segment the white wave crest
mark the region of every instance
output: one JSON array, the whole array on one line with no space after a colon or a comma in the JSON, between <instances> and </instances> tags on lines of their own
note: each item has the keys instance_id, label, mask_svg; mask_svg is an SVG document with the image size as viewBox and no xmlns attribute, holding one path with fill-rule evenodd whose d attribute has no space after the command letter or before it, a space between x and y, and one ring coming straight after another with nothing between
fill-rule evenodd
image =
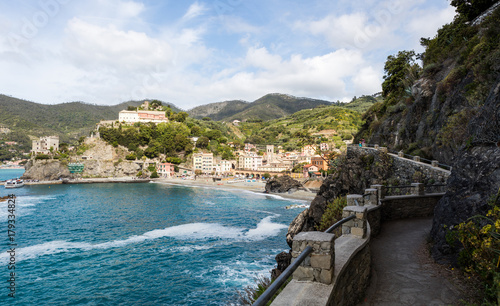
<instances>
[{"instance_id":1,"label":"white wave crest","mask_svg":"<svg viewBox=\"0 0 500 306\"><path fill-rule=\"evenodd\" d=\"M268 216L261 220L255 229L246 229L237 227L225 226L215 223L191 223L160 229L153 230L140 235L135 235L125 239L94 244L83 242L70 242L62 240L57 240L31 246L22 248L16 249L16 261L20 261L35 258L40 256L49 255L78 250L106 249L123 247L130 244L140 243L149 240L153 240L166 237L182 240L198 240L219 239L233 241L258 241L279 234L280 230L288 226L276 223L271 221L274 216ZM5 251L0 254L0 262L5 263L9 258L9 254Z\"/></svg>"}]
</instances>

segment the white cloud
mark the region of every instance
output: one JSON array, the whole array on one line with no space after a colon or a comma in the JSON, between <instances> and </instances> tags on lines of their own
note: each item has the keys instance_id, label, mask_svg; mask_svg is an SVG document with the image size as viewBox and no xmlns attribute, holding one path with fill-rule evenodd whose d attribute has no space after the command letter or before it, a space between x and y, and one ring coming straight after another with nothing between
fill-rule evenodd
<instances>
[{"instance_id":1,"label":"white cloud","mask_svg":"<svg viewBox=\"0 0 500 306\"><path fill-rule=\"evenodd\" d=\"M204 5L197 2L195 2L190 6L185 14L182 18L184 20L190 20L195 18L203 14L207 9Z\"/></svg>"},{"instance_id":2,"label":"white cloud","mask_svg":"<svg viewBox=\"0 0 500 306\"><path fill-rule=\"evenodd\" d=\"M173 58L173 52L171 47L167 42L152 38L141 32L119 30L113 25L103 27L90 24L77 18L75 18L69 21L66 31L67 38L65 42L65 49L68 56L73 61L76 66L84 67L94 69L114 69L121 72L149 69L158 65L165 65L171 62Z\"/></svg>"},{"instance_id":3,"label":"white cloud","mask_svg":"<svg viewBox=\"0 0 500 306\"><path fill-rule=\"evenodd\" d=\"M381 91L381 84L383 81L382 74L380 70L376 70L371 66L367 67L363 67L357 74L353 76L352 81L356 95L367 94L373 94Z\"/></svg>"},{"instance_id":4,"label":"white cloud","mask_svg":"<svg viewBox=\"0 0 500 306\"><path fill-rule=\"evenodd\" d=\"M75 100L103 104L114 104L130 99L155 98L171 102L185 109L201 104L229 99L243 99L252 101L267 93L276 92L332 100L380 92L384 63L387 55L417 47L420 37L434 36L437 28L450 21L454 15L453 8L438 5L428 0L403 1L399 0L351 2L347 0L310 4L291 3L283 10L284 2L269 2L257 0L251 4L240 2L224 12L223 19L216 9L211 9L202 1L192 2L188 9L182 2L154 3L136 0L89 0L84 2L72 2L60 7L59 13L51 18L49 23L17 50L13 49L8 40L10 32L20 33L23 17L31 18L39 7L34 7L29 11L13 7L13 2L0 3L0 72L0 92L44 103L57 103Z\"/></svg>"}]
</instances>

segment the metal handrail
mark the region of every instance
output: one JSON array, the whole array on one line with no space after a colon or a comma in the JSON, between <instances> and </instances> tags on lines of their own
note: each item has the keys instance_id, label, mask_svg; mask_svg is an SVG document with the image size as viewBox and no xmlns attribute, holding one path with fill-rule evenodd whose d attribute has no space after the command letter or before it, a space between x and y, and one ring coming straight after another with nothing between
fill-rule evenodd
<instances>
[{"instance_id":1,"label":"metal handrail","mask_svg":"<svg viewBox=\"0 0 500 306\"><path fill-rule=\"evenodd\" d=\"M295 260L292 264L287 267L280 275L264 292L253 304L253 306L258 306L265 305L274 295L281 287L292 274L296 269L305 259L309 255L313 252L313 248L311 246L307 246L299 256Z\"/></svg>"},{"instance_id":2,"label":"metal handrail","mask_svg":"<svg viewBox=\"0 0 500 306\"><path fill-rule=\"evenodd\" d=\"M393 189L402 188L411 188L414 186L408 185L404 185L400 186L385 186L386 189L391 189L395 188Z\"/></svg>"},{"instance_id":3,"label":"metal handrail","mask_svg":"<svg viewBox=\"0 0 500 306\"><path fill-rule=\"evenodd\" d=\"M452 167L448 165L440 163L438 163L438 165L439 167L444 169L450 171ZM407 154L403 154L403 157L408 159L413 160L413 159L415 156ZM364 146L359 148L367 148L371 149L375 146L371 144L367 144ZM421 157L420 158L421 161L425 161L426 163L431 164L433 160L429 160ZM398 154L399 152L392 151L388 151L389 153ZM353 144L349 146L356 147L360 147L357 145Z\"/></svg>"},{"instance_id":4,"label":"metal handrail","mask_svg":"<svg viewBox=\"0 0 500 306\"><path fill-rule=\"evenodd\" d=\"M355 215L351 215L351 216L344 218L341 220L337 222L326 230L323 232L327 233L330 233L338 227L343 224L355 218L356 217Z\"/></svg>"},{"instance_id":5,"label":"metal handrail","mask_svg":"<svg viewBox=\"0 0 500 306\"><path fill-rule=\"evenodd\" d=\"M311 246L307 246L302 252L280 275L264 292L252 305L257 306L265 305L274 295L281 287L303 261L313 252L313 248ZM344 218L333 225L323 232L326 233L330 233L337 228L348 221L353 220L356 216L352 214L351 216Z\"/></svg>"}]
</instances>

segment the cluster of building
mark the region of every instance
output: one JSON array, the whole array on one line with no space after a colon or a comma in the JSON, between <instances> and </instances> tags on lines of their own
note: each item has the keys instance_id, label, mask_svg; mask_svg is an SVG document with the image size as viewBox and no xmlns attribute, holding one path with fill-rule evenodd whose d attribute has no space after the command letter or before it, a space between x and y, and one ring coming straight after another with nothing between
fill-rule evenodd
<instances>
[{"instance_id":1,"label":"cluster of building","mask_svg":"<svg viewBox=\"0 0 500 306\"><path fill-rule=\"evenodd\" d=\"M325 156L317 154L317 147L309 145L302 148L301 152L282 152L282 150L275 151L274 145L267 145L264 155L260 155L256 153L256 147L251 144L245 144L245 149L240 151L235 151L236 160L223 160L215 158L212 153L197 153L193 154L193 172L211 175L219 175L221 176L232 175L239 171L241 172L250 171L261 174L266 173L278 173L291 171L298 164L304 164L300 177L305 177L320 176L322 171L327 171L329 167L328 159Z\"/></svg>"},{"instance_id":2,"label":"cluster of building","mask_svg":"<svg viewBox=\"0 0 500 306\"><path fill-rule=\"evenodd\" d=\"M119 112L119 122L131 123L132 124L138 122L153 122L155 123L168 122L168 118L166 116L165 111L150 110L150 105L149 101L145 101L144 103L135 110L123 110Z\"/></svg>"}]
</instances>

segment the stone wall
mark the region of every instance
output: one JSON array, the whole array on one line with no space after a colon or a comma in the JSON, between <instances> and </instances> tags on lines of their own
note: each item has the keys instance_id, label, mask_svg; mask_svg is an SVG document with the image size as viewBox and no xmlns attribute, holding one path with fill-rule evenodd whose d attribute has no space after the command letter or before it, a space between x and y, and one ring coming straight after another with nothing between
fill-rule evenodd
<instances>
[{"instance_id":1,"label":"stone wall","mask_svg":"<svg viewBox=\"0 0 500 306\"><path fill-rule=\"evenodd\" d=\"M392 158L392 170L394 183L398 183L402 185L406 185L417 182L429 184L445 184L451 172L422 162L417 162L413 160L399 157L397 155L388 153ZM372 148L351 146L347 149L360 154L369 154L377 157L385 148L374 149Z\"/></svg>"},{"instance_id":2,"label":"stone wall","mask_svg":"<svg viewBox=\"0 0 500 306\"><path fill-rule=\"evenodd\" d=\"M434 215L434 210L437 204L444 194L428 194L430 195L416 196L412 195L404 196L396 196L386 197L381 200L381 222L399 219L411 218L426 217Z\"/></svg>"},{"instance_id":3,"label":"stone wall","mask_svg":"<svg viewBox=\"0 0 500 306\"><path fill-rule=\"evenodd\" d=\"M313 305L355 305L361 301L369 284L371 265L370 239L378 234L384 221L399 219L424 217L433 215L434 209L444 194L424 194L423 184L413 184L413 192L420 195L384 197L385 187L380 185L372 185L371 188L365 190L364 195L349 195L347 199L348 204L343 211L343 218L354 215L355 218L346 222L342 226L342 236L333 241L335 235L317 232L302 232L293 238L292 257L296 259L308 244L314 248L313 255L305 260L294 273L293 279L271 305L298 305L307 304L314 301ZM334 275L328 286L332 270ZM330 261L334 265L328 269Z\"/></svg>"},{"instance_id":4,"label":"stone wall","mask_svg":"<svg viewBox=\"0 0 500 306\"><path fill-rule=\"evenodd\" d=\"M369 284L369 278L371 266L371 252L369 244L367 244L354 255L349 262L342 274L337 277L334 290L328 305L356 305L362 299Z\"/></svg>"}]
</instances>

